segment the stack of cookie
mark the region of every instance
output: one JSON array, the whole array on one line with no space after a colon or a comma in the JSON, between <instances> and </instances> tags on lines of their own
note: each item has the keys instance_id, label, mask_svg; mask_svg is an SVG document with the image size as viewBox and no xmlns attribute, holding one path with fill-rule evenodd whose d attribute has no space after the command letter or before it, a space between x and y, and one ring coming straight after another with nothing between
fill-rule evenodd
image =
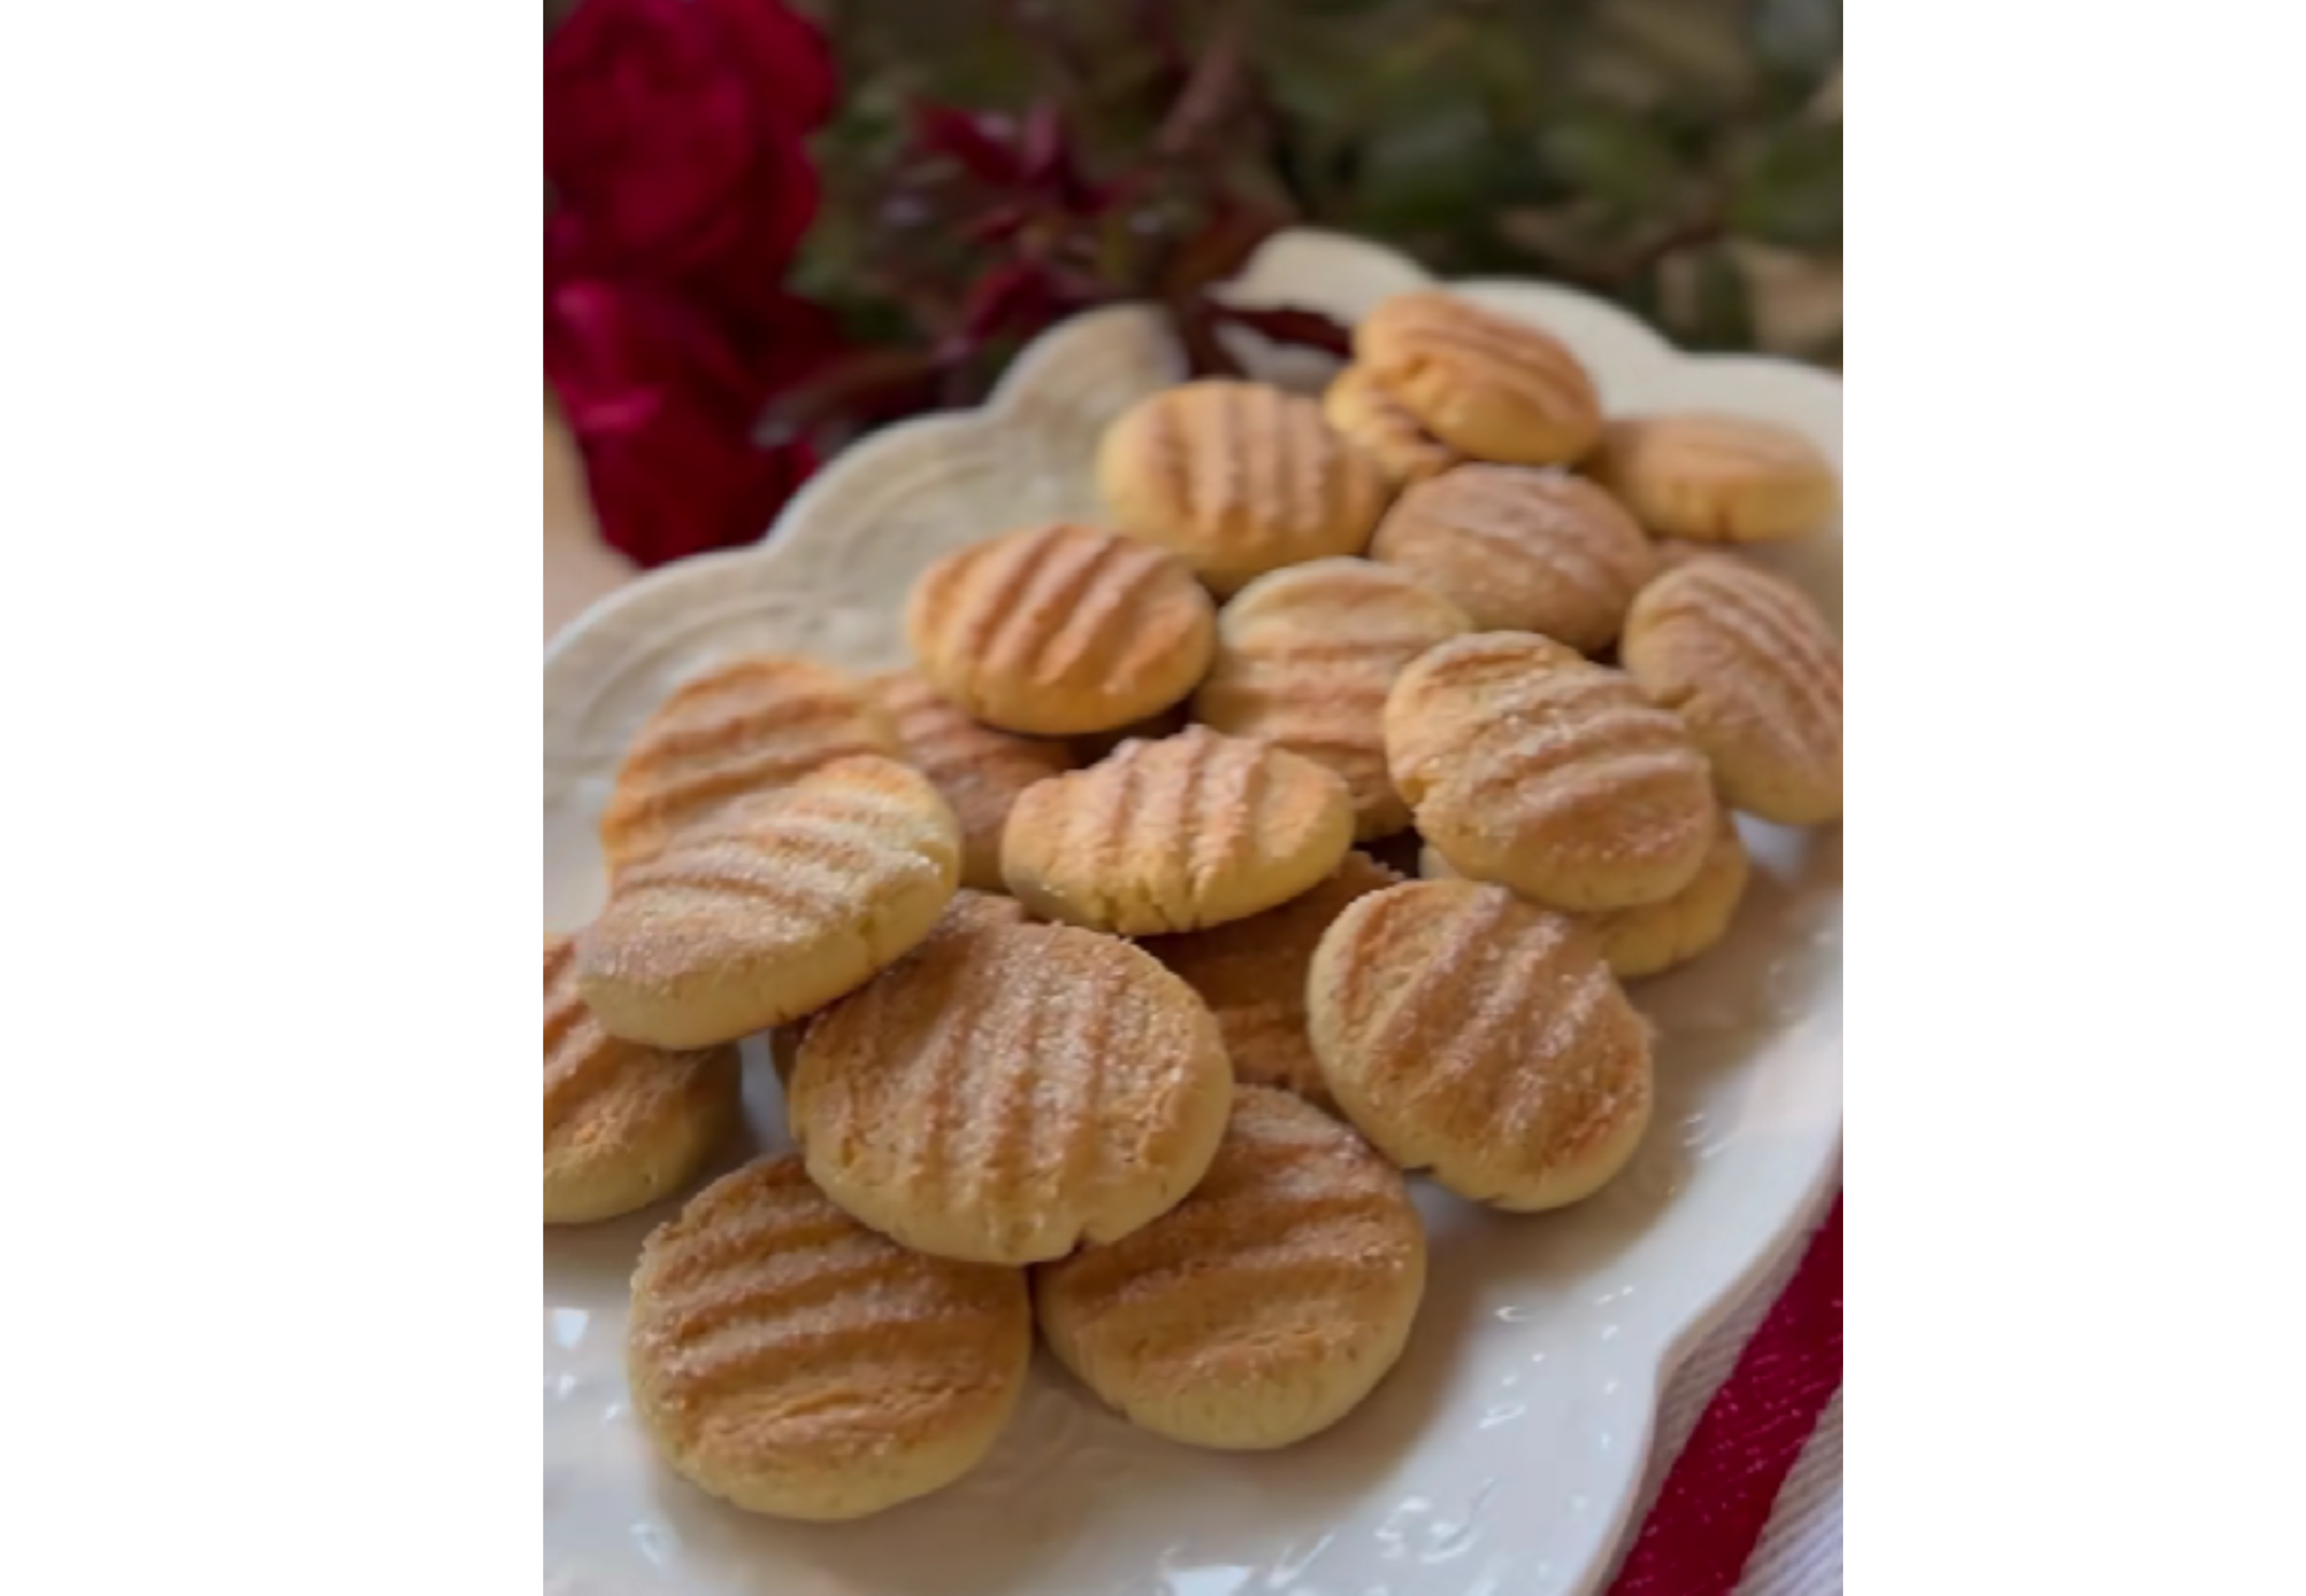
<instances>
[{"instance_id":1,"label":"stack of cookie","mask_svg":"<svg viewBox=\"0 0 2306 1596\"><path fill-rule=\"evenodd\" d=\"M759 1160L708 1186L645 1242L635 1284L628 1361L638 1416L677 1471L741 1506L790 1517L850 1518L938 1488L983 1457L1025 1382L1034 1332L1097 1397L1155 1433L1211 1447L1276 1447L1319 1432L1366 1397L1403 1352L1423 1291L1426 1245L1404 1174L1421 1171L1457 1198L1525 1212L1580 1201L1620 1171L1644 1134L1653 1100L1650 1030L1623 984L1695 957L1731 924L1748 870L1732 810L1790 825L1838 819L1841 794L1840 645L1799 591L1718 545L1805 534L1833 514L1834 474L1799 438L1728 417L1604 418L1592 380L1558 340L1442 293L1384 303L1357 329L1356 359L1319 402L1247 381L1197 382L1149 397L1109 428L1094 463L1109 525L1033 526L957 550L918 576L905 613L913 668L868 681L798 658L746 658L684 685L635 738L602 824L612 895L591 926L546 943L546 1220L576 1223L634 1209L685 1186L738 1115L737 1039L783 1027L795 1156Z\"/></svg>"}]
</instances>

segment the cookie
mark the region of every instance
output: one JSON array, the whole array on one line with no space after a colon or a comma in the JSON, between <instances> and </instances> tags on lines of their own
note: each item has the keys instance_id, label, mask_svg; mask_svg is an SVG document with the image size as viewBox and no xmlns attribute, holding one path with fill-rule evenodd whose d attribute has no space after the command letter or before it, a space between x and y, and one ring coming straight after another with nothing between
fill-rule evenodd
<instances>
[{"instance_id":1,"label":"cookie","mask_svg":"<svg viewBox=\"0 0 2306 1596\"><path fill-rule=\"evenodd\" d=\"M711 1184L645 1242L633 1283L626 1361L635 1413L652 1443L676 1472L709 1493L754 1512L807 1521L855 1519L952 1483L981 1461L1012 1413L1027 1377L1033 1335L1029 1286L1021 1271L924 1257L899 1246L847 1216L808 1181L797 1157L757 1160Z\"/></svg>"},{"instance_id":2,"label":"cookie","mask_svg":"<svg viewBox=\"0 0 2306 1596\"><path fill-rule=\"evenodd\" d=\"M1068 926L982 924L935 940L813 1020L800 1046L788 1092L789 1119L812 1175L841 1206L875 1228L928 1254L986 1262L1021 1263L1061 1257L1080 1242L1122 1237L1174 1206L1206 1172L1225 1125L1233 1084L1217 1023L1190 987L1128 943Z\"/></svg>"},{"instance_id":3,"label":"cookie","mask_svg":"<svg viewBox=\"0 0 2306 1596\"><path fill-rule=\"evenodd\" d=\"M902 757L930 778L956 815L962 832L962 885L988 892L1001 892L1000 845L1009 810L1020 793L1036 782L1073 768L1072 752L1063 742L1022 737L980 725L915 671L897 671L870 679L867 685L893 719Z\"/></svg>"},{"instance_id":4,"label":"cookie","mask_svg":"<svg viewBox=\"0 0 2306 1596\"><path fill-rule=\"evenodd\" d=\"M1177 551L1213 592L1226 595L1268 570L1325 557L1358 554L1366 544L1385 501L1388 483L1376 464L1328 427L1318 402L1268 384L1209 379L1156 392L1125 411L1103 434L1095 464L1098 486L1110 517L1121 530Z\"/></svg>"},{"instance_id":5,"label":"cookie","mask_svg":"<svg viewBox=\"0 0 2306 1596\"><path fill-rule=\"evenodd\" d=\"M937 561L915 583L907 610L908 634L924 679L971 718L999 730L1037 736L1067 736L1108 730L1157 713L1185 699L1206 670L1214 644L1214 606L1183 560L1147 542L1072 524L1061 523L1017 532L966 547Z\"/></svg>"},{"instance_id":6,"label":"cookie","mask_svg":"<svg viewBox=\"0 0 2306 1596\"><path fill-rule=\"evenodd\" d=\"M545 1224L585 1223L630 1212L668 1195L691 1178L739 1116L740 1061L733 1046L674 1053L611 1037L587 1009L575 989L571 938L547 935L543 943L543 1219Z\"/></svg>"},{"instance_id":7,"label":"cookie","mask_svg":"<svg viewBox=\"0 0 2306 1596\"><path fill-rule=\"evenodd\" d=\"M1268 574L1245 587L1219 611L1217 654L1191 705L1197 720L1227 735L1259 738L1328 767L1345 782L1354 805L1357 835L1367 840L1405 829L1410 817L1386 770L1382 727L1384 698L1400 670L1427 648L1473 628L1459 609L1401 572L1361 559L1321 560Z\"/></svg>"},{"instance_id":8,"label":"cookie","mask_svg":"<svg viewBox=\"0 0 2306 1596\"><path fill-rule=\"evenodd\" d=\"M676 1049L705 1046L796 1020L857 986L926 936L957 889L960 857L959 824L927 777L892 760L869 756L837 761L787 788L731 804L709 825L692 829L662 857L625 872L602 914L577 938L575 964L579 992L611 1034Z\"/></svg>"},{"instance_id":9,"label":"cookie","mask_svg":"<svg viewBox=\"0 0 2306 1596\"><path fill-rule=\"evenodd\" d=\"M1094 1245L1034 1272L1036 1316L1056 1357L1102 1400L1146 1430L1186 1444L1228 1449L1269 1449L1292 1444L1333 1425L1367 1397L1404 1353L1422 1298L1426 1273L1425 1232L1400 1175L1349 1129L1286 1094L1251 1087L1240 1091L1222 1145L1205 1181L1174 1210L1117 1242Z\"/></svg>"},{"instance_id":10,"label":"cookie","mask_svg":"<svg viewBox=\"0 0 2306 1596\"><path fill-rule=\"evenodd\" d=\"M1590 654L1613 642L1635 595L1655 571L1655 556L1640 525L1601 488L1567 473L1507 465L1467 465L1408 489L1388 513L1371 542L1371 559L1399 569L1457 606L1479 630L1534 631Z\"/></svg>"},{"instance_id":11,"label":"cookie","mask_svg":"<svg viewBox=\"0 0 2306 1596\"><path fill-rule=\"evenodd\" d=\"M1839 508L1839 484L1834 466L1806 437L1785 427L1737 416L1690 413L1626 418L1610 422L1584 468L1623 500L1649 530L1660 537L1721 543L1801 537L1832 520Z\"/></svg>"},{"instance_id":12,"label":"cookie","mask_svg":"<svg viewBox=\"0 0 2306 1596\"><path fill-rule=\"evenodd\" d=\"M657 707L634 737L616 776L601 823L601 845L612 879L625 868L657 856L683 828L709 819L731 798L782 787L833 759L865 754L894 755L898 747L893 724L860 683L834 669L795 656L763 655L730 661L681 685Z\"/></svg>"},{"instance_id":13,"label":"cookie","mask_svg":"<svg viewBox=\"0 0 2306 1596\"><path fill-rule=\"evenodd\" d=\"M1624 980L1657 974L1697 956L1721 940L1731 924L1749 877L1750 859L1730 810L1721 809L1713 840L1695 878L1678 892L1657 903L1576 917L1598 943L1613 973ZM1418 873L1427 880L1449 879L1460 875L1439 849L1427 842L1422 850Z\"/></svg>"},{"instance_id":14,"label":"cookie","mask_svg":"<svg viewBox=\"0 0 2306 1596\"><path fill-rule=\"evenodd\" d=\"M1309 978L1309 1030L1330 1090L1349 1121L1405 1170L1430 1169L1437 1182L1457 1195L1518 1212L1558 1208L1589 1196L1624 1167L1652 1115L1653 1091L1648 1028L1627 999L1593 938L1570 917L1531 905L1503 888L1465 881L1414 882L1360 899L1339 915L1317 950Z\"/></svg>"},{"instance_id":15,"label":"cookie","mask_svg":"<svg viewBox=\"0 0 2306 1596\"><path fill-rule=\"evenodd\" d=\"M1465 457L1429 433L1402 403L1362 366L1351 364L1339 372L1323 393L1322 414L1332 429L1369 455L1396 488L1431 477L1461 463Z\"/></svg>"},{"instance_id":16,"label":"cookie","mask_svg":"<svg viewBox=\"0 0 2306 1596\"><path fill-rule=\"evenodd\" d=\"M1378 304L1356 329L1353 341L1356 361L1440 442L1478 460L1538 465L1574 463L1592 448L1602 428L1599 397L1590 375L1565 344L1528 323L1495 313L1444 290L1426 289L1396 294Z\"/></svg>"},{"instance_id":17,"label":"cookie","mask_svg":"<svg viewBox=\"0 0 2306 1596\"><path fill-rule=\"evenodd\" d=\"M1621 651L1627 670L1661 703L1677 711L1711 764L1724 798L1731 807L1779 824L1803 825L1838 820L1842 809L1842 667L1840 643L1805 593L1785 579L1747 562L1714 559L1691 561L1664 574L1643 591L1629 616Z\"/></svg>"},{"instance_id":18,"label":"cookie","mask_svg":"<svg viewBox=\"0 0 2306 1596\"><path fill-rule=\"evenodd\" d=\"M1413 807L1417 831L1468 876L1506 885L1542 904L1570 910L1614 909L1661 900L1685 889L1696 874L1716 832L1717 809L1709 767L1678 716L1652 701L1627 675L1585 661L1567 646L1527 633L1482 633L1451 640L1423 654L1402 673L1388 699L1385 724L1389 767L1396 787Z\"/></svg>"},{"instance_id":19,"label":"cookie","mask_svg":"<svg viewBox=\"0 0 2306 1596\"><path fill-rule=\"evenodd\" d=\"M1344 783L1325 767L1282 749L1193 726L1172 738L1126 743L1097 765L1038 784L1017 800L1004 836L1002 868L1010 892L1038 917L1129 935L1192 930L1248 917L1307 892L1340 864L1354 838L1354 810Z\"/></svg>"},{"instance_id":20,"label":"cookie","mask_svg":"<svg viewBox=\"0 0 2306 1596\"><path fill-rule=\"evenodd\" d=\"M1219 1024L1236 1082L1284 1088L1326 1106L1329 1099L1305 1031L1305 983L1313 952L1325 930L1346 905L1363 895L1400 883L1404 876L1357 851L1348 853L1337 870L1311 891L1272 910L1209 930L1147 938L1138 944L1185 981L1210 1008Z\"/></svg>"}]
</instances>

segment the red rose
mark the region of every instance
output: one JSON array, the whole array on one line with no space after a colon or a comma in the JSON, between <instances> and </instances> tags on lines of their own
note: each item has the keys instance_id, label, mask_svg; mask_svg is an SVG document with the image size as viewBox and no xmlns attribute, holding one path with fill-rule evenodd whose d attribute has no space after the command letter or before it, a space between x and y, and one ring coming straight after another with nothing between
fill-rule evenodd
<instances>
[{"instance_id":1,"label":"red rose","mask_svg":"<svg viewBox=\"0 0 2306 1596\"><path fill-rule=\"evenodd\" d=\"M781 287L790 253L814 216L818 191L801 141L830 111L834 81L820 35L776 0L585 0L545 45L545 167L553 206L545 231L545 367L582 452L604 539L645 566L757 538L816 461L806 442L759 448L753 435L765 403L840 346L831 316Z\"/></svg>"},{"instance_id":2,"label":"red rose","mask_svg":"<svg viewBox=\"0 0 2306 1596\"><path fill-rule=\"evenodd\" d=\"M768 397L838 346L829 315L809 303L780 293L753 307L756 320L773 330L771 354L751 362L731 347L722 329L692 305L670 294L624 284L576 281L554 287L547 302L545 365L585 459L591 492L606 541L645 567L757 539L817 461L805 440L765 448L754 442L755 423Z\"/></svg>"},{"instance_id":3,"label":"red rose","mask_svg":"<svg viewBox=\"0 0 2306 1596\"><path fill-rule=\"evenodd\" d=\"M558 207L584 218L591 270L684 278L695 291L747 294L757 284L775 282L816 211L818 188L801 140L830 113L834 84L829 57L817 30L775 0L585 0L545 44L543 165Z\"/></svg>"}]
</instances>

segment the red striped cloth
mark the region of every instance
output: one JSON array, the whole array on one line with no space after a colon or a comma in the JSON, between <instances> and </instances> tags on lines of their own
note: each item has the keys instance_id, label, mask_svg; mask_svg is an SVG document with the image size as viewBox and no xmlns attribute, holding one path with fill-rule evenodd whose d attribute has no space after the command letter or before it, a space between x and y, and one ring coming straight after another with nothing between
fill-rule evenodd
<instances>
[{"instance_id":1,"label":"red striped cloth","mask_svg":"<svg viewBox=\"0 0 2306 1596\"><path fill-rule=\"evenodd\" d=\"M1708 1404L1673 1464L1610 1589L1611 1596L1730 1596L1768 1525L1781 1489L1841 1384L1842 1201L1838 1194L1790 1278Z\"/></svg>"}]
</instances>

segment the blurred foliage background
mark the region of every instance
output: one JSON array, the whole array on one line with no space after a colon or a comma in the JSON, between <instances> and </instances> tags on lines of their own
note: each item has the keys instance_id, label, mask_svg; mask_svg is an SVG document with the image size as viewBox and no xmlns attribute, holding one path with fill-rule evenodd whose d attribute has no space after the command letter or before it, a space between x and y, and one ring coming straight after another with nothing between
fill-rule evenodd
<instances>
[{"instance_id":1,"label":"blurred foliage background","mask_svg":"<svg viewBox=\"0 0 2306 1596\"><path fill-rule=\"evenodd\" d=\"M872 320L874 197L902 156L918 100L1021 117L1036 100L1060 103L1089 170L1125 164L1159 135L1174 82L1213 51L1239 43L1253 85L1255 114L1217 148L1234 166L1224 187L1278 203L1295 219L1387 240L1448 277L1548 277L1611 294L1696 348L1772 351L1841 365L1847 352L1847 0L816 0L850 86L821 150L835 199L805 260L805 289Z\"/></svg>"},{"instance_id":2,"label":"blurred foliage background","mask_svg":"<svg viewBox=\"0 0 2306 1596\"><path fill-rule=\"evenodd\" d=\"M836 307L862 336L889 339L963 313L934 304L934 284L973 282L1016 236L978 226L991 201L923 156L920 107L960 107L996 135L1052 113L1068 158L1091 175L1132 169L1166 145L1176 180L1106 228L1093 271L1107 278L1140 277L1107 246L1162 230L1161 206L1180 211L1179 238L1201 237L1209 214L1250 211L1263 224L1298 220L1385 240L1443 276L1518 275L1570 282L1618 299L1693 348L1769 350L1839 366L1841 347L1841 151L1840 0L800 0L827 30L843 77L841 107L814 146L826 181L826 207L803 252L798 286ZM1211 245L1209 264L1221 267L1244 252Z\"/></svg>"}]
</instances>

